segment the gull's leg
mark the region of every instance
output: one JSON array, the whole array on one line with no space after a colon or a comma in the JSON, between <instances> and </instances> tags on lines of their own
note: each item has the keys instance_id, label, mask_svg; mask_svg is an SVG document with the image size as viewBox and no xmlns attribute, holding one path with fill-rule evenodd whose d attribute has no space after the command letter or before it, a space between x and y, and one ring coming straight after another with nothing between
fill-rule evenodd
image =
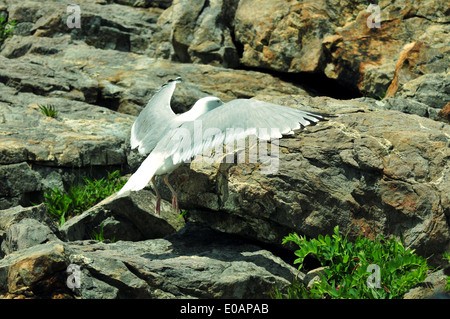
<instances>
[{"instance_id":1,"label":"gull's leg","mask_svg":"<svg viewBox=\"0 0 450 319\"><path fill-rule=\"evenodd\" d=\"M160 200L161 198L155 183L155 176L153 176L151 180L152 183L156 194L156 197L155 212L158 216L160 212Z\"/></svg>"},{"instance_id":2,"label":"gull's leg","mask_svg":"<svg viewBox=\"0 0 450 319\"><path fill-rule=\"evenodd\" d=\"M179 210L178 203L177 195L175 191L171 185L169 183L168 179L168 175L165 175L164 180L164 181L169 188L172 194L172 205L176 212L177 211Z\"/></svg>"}]
</instances>

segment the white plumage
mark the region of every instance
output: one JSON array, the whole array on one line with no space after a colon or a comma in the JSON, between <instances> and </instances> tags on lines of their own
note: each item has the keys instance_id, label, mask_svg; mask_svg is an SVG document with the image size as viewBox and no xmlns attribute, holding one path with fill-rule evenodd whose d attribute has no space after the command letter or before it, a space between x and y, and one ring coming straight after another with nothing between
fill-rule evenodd
<instances>
[{"instance_id":1,"label":"white plumage","mask_svg":"<svg viewBox=\"0 0 450 319\"><path fill-rule=\"evenodd\" d=\"M117 195L121 195L129 191L137 191L145 187L151 179L157 196L156 212L159 213L160 197L154 181L155 175L166 175L164 179L172 193L172 205L178 211L177 195L167 180L168 175L185 161L208 150L235 140L239 140L253 134L263 140L269 140L273 138L280 138L285 134L290 134L295 130L323 119L323 115L257 100L245 99L237 99L224 104L218 97L206 97L198 100L190 110L177 116L170 107L170 101L177 83L181 83L181 78L169 81L153 96L137 118L132 127L130 140L132 148L137 148L141 154L150 153L138 169L130 178ZM203 131L211 130L217 134L193 136L200 125Z\"/></svg>"}]
</instances>

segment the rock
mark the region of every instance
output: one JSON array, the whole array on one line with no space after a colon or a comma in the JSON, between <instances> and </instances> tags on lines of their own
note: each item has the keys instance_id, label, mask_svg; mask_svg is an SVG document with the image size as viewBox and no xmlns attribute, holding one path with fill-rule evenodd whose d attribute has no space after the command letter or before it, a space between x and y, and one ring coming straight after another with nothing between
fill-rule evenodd
<instances>
[{"instance_id":1,"label":"rock","mask_svg":"<svg viewBox=\"0 0 450 319\"><path fill-rule=\"evenodd\" d=\"M165 10L155 9L143 11L135 6L148 7L151 3L123 1L119 3L136 6L103 5L95 2L82 4L82 23L91 27L69 29L65 23L67 1L47 2L45 6L29 3L24 6L9 5L9 17L19 21L15 39L8 39L3 46L2 55L9 57L18 57L30 52L54 55L64 51L66 43L78 40L100 49L111 49L136 53L158 58L163 57L185 62L205 63L232 67L245 66L284 72L299 73L299 79L310 73L323 74L347 87L373 97L417 97L417 100L439 111L448 100L447 46L443 45L447 36L446 18L434 12L445 12L445 5L436 1L428 1L426 6L439 9L426 11L423 16L414 15L421 9L412 4L400 7L394 3L381 9L381 28L367 28L367 18L371 14L365 4L359 4L336 6L326 3L315 6L294 2L281 5L271 0L259 1L257 5L251 0L234 1L203 1L179 0ZM128 109L144 105L141 88L137 98L133 94L123 97L121 85L107 81L98 82L98 89L103 89L98 97L101 103L106 103L135 115L137 111ZM27 30L22 24L32 25ZM168 1L160 6L166 7Z\"/></svg>"},{"instance_id":2,"label":"rock","mask_svg":"<svg viewBox=\"0 0 450 319\"><path fill-rule=\"evenodd\" d=\"M113 2L120 4L122 4L134 7L141 7L146 8L153 7L157 7L166 9L172 5L172 0L113 0Z\"/></svg>"},{"instance_id":3,"label":"rock","mask_svg":"<svg viewBox=\"0 0 450 319\"><path fill-rule=\"evenodd\" d=\"M134 115L138 114L155 92L170 78L181 76L184 81L173 95L173 106L177 112L185 111L198 99L207 95L214 95L226 100L241 97L251 97L263 93L275 95L296 94L308 95L305 90L266 74L250 71L234 70L204 65L193 65L176 63L135 54L111 50L101 50L80 42L72 42L67 35L56 39L51 43L48 38L14 36L6 40L1 52L7 59L0 56L0 65L2 69L2 82L6 85L1 89L10 96L5 102L10 103L17 103L28 96L22 97L22 92L31 92L40 96L69 99L102 106ZM57 52L50 55L44 55L42 47L53 46ZM23 51L22 47L30 49L19 56L14 52ZM37 100L28 94L29 99ZM122 63L116 64L119 59Z\"/></svg>"},{"instance_id":4,"label":"rock","mask_svg":"<svg viewBox=\"0 0 450 319\"><path fill-rule=\"evenodd\" d=\"M6 254L23 249L34 246L37 244L48 242L46 241L58 239L56 237L48 226L41 223L36 223L35 219L26 218L20 222L10 227L6 233L4 243L7 244L2 246L2 251Z\"/></svg>"},{"instance_id":5,"label":"rock","mask_svg":"<svg viewBox=\"0 0 450 319\"><path fill-rule=\"evenodd\" d=\"M156 22L163 9L157 8L142 9L142 8L114 4L104 5L98 2L84 1L78 4L80 9L80 27L70 28L68 21L72 21L69 16L74 12L67 9L71 2L64 0L60 1L51 1L44 3L27 2L18 6L14 1L7 1L10 19L15 19L18 23L15 33L22 36L51 37L57 38L70 33L70 38L74 40L82 40L98 48L145 53L147 50L156 26ZM163 7L167 7L168 1L160 1ZM148 3L140 2L141 6L149 7ZM58 49L51 48L49 52L56 53ZM133 1L122 1L130 5ZM152 3L158 6L158 2Z\"/></svg>"},{"instance_id":6,"label":"rock","mask_svg":"<svg viewBox=\"0 0 450 319\"><path fill-rule=\"evenodd\" d=\"M432 0L420 5L413 3L395 2L379 7L362 2L347 1L339 5L326 1L314 3L295 1L281 3L273 0L207 1L178 0L161 15L157 25L158 33L155 42L165 49L164 57L184 62L207 63L235 67L242 66L281 72L294 73L307 80L310 74L322 74L353 91L372 97L396 97L417 96L419 101L439 110L448 100L448 17L443 13L448 11L449 6L440 1ZM370 25L377 14L379 9L380 28ZM163 50L153 50L161 55Z\"/></svg>"},{"instance_id":7,"label":"rock","mask_svg":"<svg viewBox=\"0 0 450 319\"><path fill-rule=\"evenodd\" d=\"M280 3L268 0L262 1L240 1L236 13L234 26L235 30L236 40L243 48L241 63L246 66L263 68L286 72L296 68L296 64L301 63L301 54L299 51L302 39L300 33L301 28L298 13L294 13L299 6L298 4L284 2ZM314 20L324 26L316 30L320 38L322 30L326 29L328 23L320 23L325 21ZM312 50L309 56L319 58L319 50ZM309 49L312 49L316 41L309 42ZM309 66L314 68L314 62L308 61Z\"/></svg>"},{"instance_id":8,"label":"rock","mask_svg":"<svg viewBox=\"0 0 450 319\"><path fill-rule=\"evenodd\" d=\"M48 241L58 240L60 234L55 221L51 219L44 204L25 208L21 206L17 206L12 208L0 211L0 230L3 234L2 238L0 256L9 254L16 251L44 243Z\"/></svg>"},{"instance_id":9,"label":"rock","mask_svg":"<svg viewBox=\"0 0 450 319\"><path fill-rule=\"evenodd\" d=\"M446 123L450 124L450 102L448 102L444 107L438 114L438 119Z\"/></svg>"},{"instance_id":10,"label":"rock","mask_svg":"<svg viewBox=\"0 0 450 319\"><path fill-rule=\"evenodd\" d=\"M335 80L350 91L373 97L417 97L418 101L438 110L448 102L448 44L448 18L442 13L448 11L448 5L436 0L430 0L420 6L413 3L392 3L380 8L380 29L367 24L376 15L376 9L364 3L342 3L338 6L324 1L312 5L295 1L281 4L272 0L195 1L189 0L161 1L116 1L121 5L99 2L82 2L81 7L81 28L68 28L67 23L68 15L65 9L71 3L65 0L48 1L44 4L31 2L18 6L14 1L6 0L8 18L16 19L19 23L14 33L19 36L39 38L40 45L18 39L8 39L3 46L2 54L8 57L18 57L30 52L52 55L62 51L63 46L56 44L61 41L80 41L100 49L110 49L140 54L154 58L162 58L185 62L204 63L235 68L242 66L246 67L298 74L298 78L310 83L315 73Z\"/></svg>"},{"instance_id":11,"label":"rock","mask_svg":"<svg viewBox=\"0 0 450 319\"><path fill-rule=\"evenodd\" d=\"M56 187L61 188L68 184L72 184L76 178L87 175L89 171L94 175L106 170L112 170L126 163L126 147L124 143L128 135L128 129L133 121L131 117L89 104L60 98L43 98L31 93L22 93L18 95L1 95L6 103L0 103L2 133L0 137L0 159L2 179L0 183L0 208L6 208L20 204L25 205L38 201L44 189ZM58 113L56 118L45 117L39 109L37 104L46 105L54 105Z\"/></svg>"},{"instance_id":12,"label":"rock","mask_svg":"<svg viewBox=\"0 0 450 319\"><path fill-rule=\"evenodd\" d=\"M237 67L239 64L239 58L237 49L233 41L231 26L239 0L225 1L221 0L203 1L175 0L173 4L162 16L158 22L162 30L168 30L162 34L169 35L169 39L161 36L161 40L171 44L173 48L173 59L177 61L221 65L225 67Z\"/></svg>"},{"instance_id":13,"label":"rock","mask_svg":"<svg viewBox=\"0 0 450 319\"><path fill-rule=\"evenodd\" d=\"M104 298L108 299L115 298L268 298L267 293L276 286L286 285L298 271L267 251L202 227L192 225L164 239L156 239L136 242L122 241L110 244L87 241L67 242L49 242L11 254L0 260L0 293L10 297L79 298L92 299ZM71 291L65 282L75 277Z\"/></svg>"},{"instance_id":14,"label":"rock","mask_svg":"<svg viewBox=\"0 0 450 319\"><path fill-rule=\"evenodd\" d=\"M86 268L92 273L99 272L99 277L103 274L109 274L113 272L131 283L133 278L136 285L135 293L147 297L167 298L180 297L188 298L192 297L203 298L267 298L266 292L273 288L277 284L286 284L296 271L278 258L274 258L271 254L250 245L244 245L238 241L221 236L217 233L197 228L189 229L163 239L140 242L130 247L125 241L109 245L110 249L99 251L93 254L80 247L85 258L79 260L81 268ZM128 289L132 288L129 283L124 283ZM127 251L126 255L118 252ZM132 278L127 279L126 273Z\"/></svg>"},{"instance_id":15,"label":"rock","mask_svg":"<svg viewBox=\"0 0 450 319\"><path fill-rule=\"evenodd\" d=\"M44 298L67 298L71 297L71 293L66 284L66 277L67 259L65 252L64 244L52 241L48 243L27 248L11 254L0 260L0 295L6 295L10 298L31 298L35 297Z\"/></svg>"},{"instance_id":16,"label":"rock","mask_svg":"<svg viewBox=\"0 0 450 319\"><path fill-rule=\"evenodd\" d=\"M450 78L448 72L445 72L445 68L442 68L442 63L448 64L448 49L440 48L434 48L420 41L416 41L405 46L396 65L396 69L394 73L394 78L386 93L386 97L414 97L416 101L421 102L439 111L450 98ZM432 35L436 38L436 33Z\"/></svg>"},{"instance_id":17,"label":"rock","mask_svg":"<svg viewBox=\"0 0 450 319\"><path fill-rule=\"evenodd\" d=\"M391 84L395 82L395 71L402 62L402 51L413 42L419 39L443 58L446 50L442 44L448 29L445 25L446 17L432 17L431 10L422 16L416 15L418 9L415 4L403 4L393 3L380 9L380 28L367 28L367 20L375 11L367 12L365 6L356 10L358 14L355 20L336 29L337 36L328 43L324 53L331 58L326 63L325 73L329 76L337 79L341 77L345 81L352 78L348 85L357 86L360 91L373 97L383 96ZM422 74L441 73L447 63L445 58L432 59L426 61L421 69ZM429 1L425 6L439 10L443 3L436 1ZM429 36L433 33L440 36ZM405 81L412 80L406 77Z\"/></svg>"},{"instance_id":18,"label":"rock","mask_svg":"<svg viewBox=\"0 0 450 319\"><path fill-rule=\"evenodd\" d=\"M385 98L381 100L377 100L370 98L362 98L360 99L374 108L384 110L394 110L409 114L415 114L420 116L438 120L439 118L439 109L434 108L429 106L428 105L409 98Z\"/></svg>"},{"instance_id":19,"label":"rock","mask_svg":"<svg viewBox=\"0 0 450 319\"><path fill-rule=\"evenodd\" d=\"M175 212L170 204L166 202L161 202L161 210L160 215L155 215L155 196L149 190L144 190L138 193L133 191L128 197L117 197L113 195L99 203L90 209L83 213L70 219L61 227L61 231L65 238L70 241L92 239L94 230L98 234L103 228L103 234L106 239L136 241L148 239L161 238L180 230L184 225L184 219L180 217L179 213Z\"/></svg>"},{"instance_id":20,"label":"rock","mask_svg":"<svg viewBox=\"0 0 450 319\"><path fill-rule=\"evenodd\" d=\"M311 289L315 282L320 281L321 277L319 276L324 275L324 271L325 267L320 267L312 270L305 274L305 277L303 278L303 282L306 287L310 289Z\"/></svg>"},{"instance_id":21,"label":"rock","mask_svg":"<svg viewBox=\"0 0 450 319\"><path fill-rule=\"evenodd\" d=\"M25 162L20 163L0 166L0 175L2 178L0 182L0 208L5 208L15 206L21 204L25 205L31 201L36 193L42 190L42 185L40 181L40 175L33 171L29 165ZM18 150L10 149L8 154L2 154L2 157L8 157L13 154L20 156L23 154L23 150Z\"/></svg>"}]
</instances>

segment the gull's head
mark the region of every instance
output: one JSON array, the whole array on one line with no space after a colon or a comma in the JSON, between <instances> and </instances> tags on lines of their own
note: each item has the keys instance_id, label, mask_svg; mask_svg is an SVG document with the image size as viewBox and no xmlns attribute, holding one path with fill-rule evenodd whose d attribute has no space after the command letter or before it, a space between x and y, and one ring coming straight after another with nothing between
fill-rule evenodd
<instances>
[{"instance_id":1,"label":"gull's head","mask_svg":"<svg viewBox=\"0 0 450 319\"><path fill-rule=\"evenodd\" d=\"M196 102L192 108L192 111L200 115L210 111L224 104L219 98L210 96L209 97L205 97L200 99Z\"/></svg>"},{"instance_id":2,"label":"gull's head","mask_svg":"<svg viewBox=\"0 0 450 319\"><path fill-rule=\"evenodd\" d=\"M193 105L193 106L190 110L178 116L177 119L179 121L194 121L200 116L224 104L219 98L215 97L205 97L200 99Z\"/></svg>"},{"instance_id":3,"label":"gull's head","mask_svg":"<svg viewBox=\"0 0 450 319\"><path fill-rule=\"evenodd\" d=\"M166 82L169 83L173 82L180 83L182 82L182 78L180 77L175 78L177 79L170 79Z\"/></svg>"}]
</instances>

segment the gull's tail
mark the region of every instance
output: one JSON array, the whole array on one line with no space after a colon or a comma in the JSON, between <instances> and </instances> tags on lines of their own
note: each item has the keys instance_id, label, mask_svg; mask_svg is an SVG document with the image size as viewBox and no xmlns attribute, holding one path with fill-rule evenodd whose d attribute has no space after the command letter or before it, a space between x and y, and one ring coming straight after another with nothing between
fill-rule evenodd
<instances>
[{"instance_id":1,"label":"gull's tail","mask_svg":"<svg viewBox=\"0 0 450 319\"><path fill-rule=\"evenodd\" d=\"M116 195L121 195L129 191L137 191L143 189L148 183L154 175L157 170L162 164L164 162L164 158L161 154L152 152L143 162L139 168L130 178L120 191Z\"/></svg>"}]
</instances>

